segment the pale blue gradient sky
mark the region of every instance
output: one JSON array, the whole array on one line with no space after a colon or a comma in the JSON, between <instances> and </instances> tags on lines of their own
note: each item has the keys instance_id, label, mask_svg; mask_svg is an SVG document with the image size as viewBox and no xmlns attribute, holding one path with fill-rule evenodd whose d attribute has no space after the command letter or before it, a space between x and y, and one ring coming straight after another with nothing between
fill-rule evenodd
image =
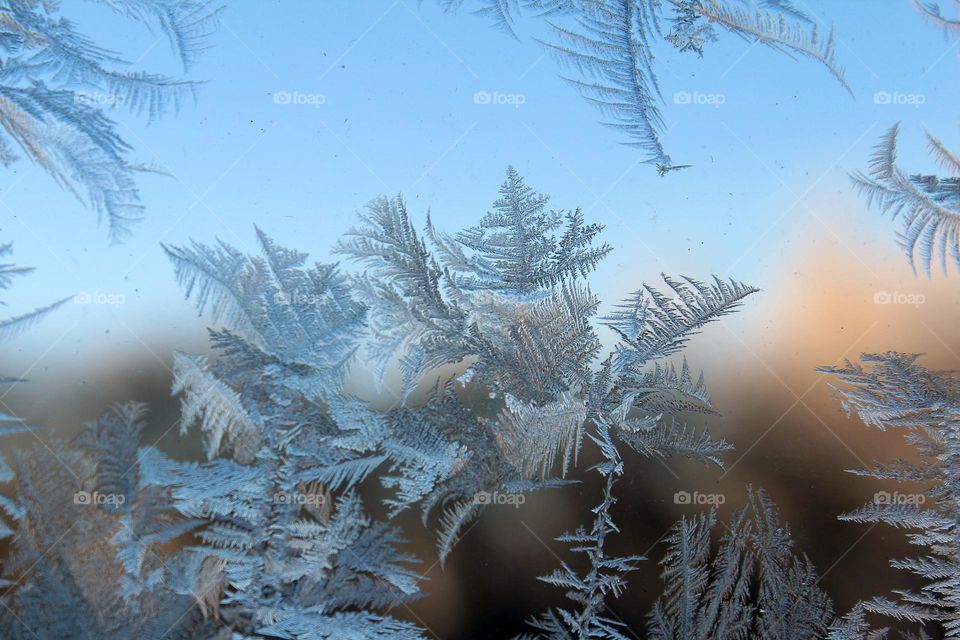
<instances>
[{"instance_id":1,"label":"pale blue gradient sky","mask_svg":"<svg viewBox=\"0 0 960 640\"><path fill-rule=\"evenodd\" d=\"M556 64L533 39L535 22L520 22L520 43L487 27L480 17L444 14L430 1L236 1L224 8L222 27L191 77L206 80L195 103L151 125L122 111L114 112L138 160L167 169L169 177L145 175L141 181L146 217L126 243L112 247L91 213L25 160L0 174L0 238L14 242L16 262L38 268L6 295L11 315L78 291L123 295L120 307L68 305L30 334L2 347L3 372L37 378L47 369L104 368L125 350L168 357L168 344L194 350L205 341L204 325L178 289L159 243L211 242L218 237L242 249L254 250L254 223L282 242L326 261L328 249L353 221L355 212L376 195L402 192L420 222L429 207L436 225L452 231L473 223L490 206L508 163L515 165L535 188L552 195L555 208L583 207L588 219L607 225L604 239L616 249L596 277L594 290L609 302L661 273L734 276L769 290L795 267L784 262L819 235L841 243L867 272L879 246L891 260L902 260L893 242L893 228L851 193L847 172L865 166L871 147L891 123L903 119L902 159L907 166L933 170L921 137L925 127L960 148L960 61L957 47L926 22L908 0L800 0L809 11L838 27L839 50L855 99L814 62L796 61L723 32L702 59L661 46L657 52L668 130L662 139L675 161L695 166L662 178L615 132L597 125L598 114L558 77ZM162 40L83 2L66 8L87 34L153 70L175 71ZM677 91L723 94L720 107L672 104ZM473 104L477 90L524 95L522 106ZM273 96L281 91L323 95L323 105L277 105ZM874 104L877 91L924 95L922 106Z\"/></svg>"}]
</instances>

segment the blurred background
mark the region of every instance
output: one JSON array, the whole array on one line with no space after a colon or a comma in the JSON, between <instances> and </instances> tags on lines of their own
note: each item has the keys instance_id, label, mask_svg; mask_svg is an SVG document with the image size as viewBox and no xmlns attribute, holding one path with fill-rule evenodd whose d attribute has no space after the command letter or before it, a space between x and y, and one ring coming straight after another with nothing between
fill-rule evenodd
<instances>
[{"instance_id":1,"label":"blurred background","mask_svg":"<svg viewBox=\"0 0 960 640\"><path fill-rule=\"evenodd\" d=\"M179 291L159 243L224 240L242 250L255 251L254 223L281 243L330 261L329 248L375 195L403 193L419 223L429 210L435 225L451 232L475 223L495 199L506 165L512 164L559 209L581 207L589 221L607 225L602 238L615 249L591 280L605 310L644 282L658 284L659 274L734 277L762 288L738 313L708 327L685 351L692 368L703 369L720 416L708 419L712 432L736 445L723 472L669 459L665 464L632 458L618 490L616 550L650 557L613 610L637 632L659 589L659 542L674 520L699 508L674 504L676 491L723 494L722 516L743 505L747 484L766 487L842 613L859 599L910 586L908 577L887 568L888 558L906 553L901 533L836 521L837 514L860 506L885 486L844 473L874 460L908 454L897 435L870 430L842 413L818 367L877 351L919 352L931 369L958 369L960 293L956 274L916 277L895 242L896 225L872 211L850 190L849 171L866 168L871 148L890 125L903 120L900 162L921 172L936 171L925 151L924 129L960 149L958 41L944 39L907 0L809 1L803 8L838 29L838 53L856 97L852 97L816 64L797 61L723 33L701 60L669 50L658 50L667 130L663 140L675 162L694 165L662 178L614 133L596 124L596 113L558 77L556 65L520 22L520 41L487 27L481 17L443 14L432 2L277 1L229 4L220 29L192 75L204 81L195 104L150 124L119 109L114 115L139 159L167 173L142 180L146 217L126 243L112 247L94 215L26 161L0 173L0 241L13 243L16 263L38 269L4 294L9 316L66 296L76 299L17 341L0 345L0 371L30 380L4 391L2 401L12 412L44 427L40 439L69 438L113 402L136 398L152 405L146 440L180 456L195 455L195 441L178 436L177 401L169 397L172 351L206 352L206 325ZM601 488L590 477L582 486L530 496L523 508L492 507L467 534L444 569L435 564L434 533L412 517L405 528L424 565L430 597L395 614L419 619L437 638L504 637L524 631L524 618L564 602L562 592L535 579L571 557L553 537L588 520ZM172 64L155 38L91 4L64 8L90 38L160 72ZM477 93L512 95L511 104L484 103ZM23 435L3 447L38 445L33 436ZM708 104L682 98L696 93L714 96Z\"/></svg>"}]
</instances>

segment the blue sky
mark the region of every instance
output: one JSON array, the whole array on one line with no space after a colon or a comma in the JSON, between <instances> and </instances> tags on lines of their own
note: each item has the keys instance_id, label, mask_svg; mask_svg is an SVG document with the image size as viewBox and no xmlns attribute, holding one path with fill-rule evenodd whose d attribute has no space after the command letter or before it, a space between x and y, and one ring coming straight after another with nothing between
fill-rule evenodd
<instances>
[{"instance_id":1,"label":"blue sky","mask_svg":"<svg viewBox=\"0 0 960 640\"><path fill-rule=\"evenodd\" d=\"M6 295L9 313L21 312L57 298L84 292L115 296L120 305L67 305L40 327L0 351L4 361L34 376L47 367L97 368L125 349L168 356L167 343L191 350L205 342L204 324L183 299L159 243L221 240L254 251L254 223L280 242L322 259L368 200L380 194L404 193L413 214L422 221L429 207L436 225L451 231L470 225L489 208L508 163L515 166L559 208L583 207L588 219L607 225L604 237L616 250L597 274L595 290L609 302L661 273L734 276L769 290L791 266L784 261L817 236L829 237L848 249L867 270L874 249L900 261L890 226L851 192L847 171L865 166L872 145L893 121L904 120L901 157L905 166L934 170L924 151L924 128L959 148L960 49L928 24L908 0L801 1L811 13L837 26L838 50L855 98L814 61L797 61L724 32L702 59L661 47L657 50L667 127L663 140L674 161L695 166L662 179L617 133L597 125L598 114L558 77L557 65L532 38L540 34L532 21L519 23L519 42L488 27L480 17L444 14L431 2L412 1L234 1L224 9L223 24L190 77L203 81L196 102L152 124L119 110L113 113L137 160L165 169L169 176L144 175L141 182L146 217L126 243L112 247L94 215L27 161L1 174L0 234L15 245L16 262L38 268ZM176 72L162 39L83 2L66 8L87 35L151 70ZM475 104L476 92L494 93L515 104ZM674 104L677 92L684 92L710 104ZM895 104L877 104L877 92L893 95Z\"/></svg>"}]
</instances>

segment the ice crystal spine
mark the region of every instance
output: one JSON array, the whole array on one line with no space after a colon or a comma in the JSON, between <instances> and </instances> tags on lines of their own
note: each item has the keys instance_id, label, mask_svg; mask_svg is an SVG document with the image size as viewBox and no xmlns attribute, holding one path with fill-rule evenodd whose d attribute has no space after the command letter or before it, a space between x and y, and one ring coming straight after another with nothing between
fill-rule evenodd
<instances>
[{"instance_id":1,"label":"ice crystal spine","mask_svg":"<svg viewBox=\"0 0 960 640\"><path fill-rule=\"evenodd\" d=\"M925 174L909 174L897 165L897 145L900 127L898 123L891 127L875 148L871 158L869 174L857 172L852 175L854 185L867 199L868 204L877 206L881 211L902 220L902 228L898 240L914 270L919 266L929 275L938 253L943 271L947 272L948 260L960 268L960 160L942 141L927 132L928 147L931 153L941 166L952 173L952 178Z\"/></svg>"},{"instance_id":2,"label":"ice crystal spine","mask_svg":"<svg viewBox=\"0 0 960 640\"><path fill-rule=\"evenodd\" d=\"M924 584L919 592L900 590L892 597L878 596L863 603L858 609L913 623L938 622L947 638L960 638L960 602L955 584L960 572L960 545L956 533L960 525L960 513L957 483L960 454L957 433L960 422L960 385L954 373L931 371L917 363L918 355L890 352L883 354L864 354L859 362L822 370L834 377L844 410L859 417L866 425L874 428L901 430L920 458L916 462L900 459L889 462L876 462L868 468L851 471L857 475L910 486L921 483L921 489L876 493L873 501L840 517L844 520L862 523L880 523L909 531L906 536L911 543L925 550L922 556L891 560L891 566L913 573Z\"/></svg>"},{"instance_id":3,"label":"ice crystal spine","mask_svg":"<svg viewBox=\"0 0 960 640\"><path fill-rule=\"evenodd\" d=\"M75 30L75 24L59 16L59 3L28 0L14 0L2 6L3 24L0 35L3 64L0 73L0 126L6 135L0 138L0 163L8 166L17 160L16 148L50 174L52 178L107 220L111 240L122 241L143 211L135 176L146 168L127 159L131 149L104 108L104 103L124 107L153 119L193 97L196 82L135 70L123 70L128 61L88 40ZM216 24L217 6L198 0L138 0L134 3L99 0L105 7L165 34L168 44L185 69L191 67Z\"/></svg>"},{"instance_id":4,"label":"ice crystal spine","mask_svg":"<svg viewBox=\"0 0 960 640\"><path fill-rule=\"evenodd\" d=\"M171 623L166 637L239 638L329 639L349 637L420 640L427 632L387 611L423 595L415 558L403 550L403 535L391 520L406 509L419 508L425 523L436 522L440 562L452 552L464 528L488 503L477 496L557 488L572 482L584 441L597 443L607 460L598 468L610 482L591 534L577 532L566 539L593 543L592 559L605 563L604 576L586 586L583 624L604 626L599 614L603 599L619 591L614 574L626 572L638 558L603 560L601 539L617 530L611 512L613 478L622 472L614 437L646 456L684 455L717 465L730 445L683 421L683 414L713 412L703 378L668 360L705 324L736 309L755 289L735 281L664 278L673 297L647 285L604 317L620 340L606 355L594 327L600 305L586 279L611 247L598 241L603 227L588 223L579 210L555 210L511 168L491 209L474 227L448 234L428 219L420 233L402 198L376 198L336 249L364 269L348 274L335 264L308 263L306 254L281 247L257 228L260 252L249 256L224 243L164 247L187 297L216 324L208 332L216 358L176 353L172 391L181 401L181 431L200 429L207 461L179 461L139 441L146 414L141 404L120 405L93 423L71 444L58 444L54 456L25 451L15 457L15 499L4 503L15 527L4 602L13 615L1 621L12 638L42 626L46 637L62 637L69 627L89 637L165 638L157 624ZM414 403L410 395L388 409L378 409L346 392L343 378L358 358L374 362L378 378L399 365L406 392L432 387L425 401ZM71 536L58 554L44 560L41 579L19 585L20 571L56 538L60 516L77 520L78 533L110 532L109 540L81 562L72 557L85 538ZM386 489L386 521L378 521L360 499L360 486L377 481ZM479 411L462 400L467 385L486 391L493 411ZM70 606L70 619L52 625L41 602L55 600ZM92 499L69 504L64 496L49 497L57 485L75 487ZM70 466L44 472L60 458ZM443 366L456 372L434 380Z\"/></svg>"},{"instance_id":5,"label":"ice crystal spine","mask_svg":"<svg viewBox=\"0 0 960 640\"><path fill-rule=\"evenodd\" d=\"M662 175L687 166L675 164L660 141L665 129L661 108L662 97L657 75L655 50L659 40L664 40L681 52L692 51L702 56L707 45L717 39L718 28L766 46L792 57L804 57L820 63L847 91L852 93L836 56L836 39L832 28L824 35L816 20L799 6L787 0L762 0L756 3L743 0L516 0L439 0L446 11L453 11L466 7L473 13L486 19L495 28L517 39L516 24L521 17L544 20L552 36L540 42L557 60L566 73L563 77L589 103L597 108L603 118L602 124L621 132L625 144L637 147ZM672 28L664 33L664 11Z\"/></svg>"}]
</instances>

